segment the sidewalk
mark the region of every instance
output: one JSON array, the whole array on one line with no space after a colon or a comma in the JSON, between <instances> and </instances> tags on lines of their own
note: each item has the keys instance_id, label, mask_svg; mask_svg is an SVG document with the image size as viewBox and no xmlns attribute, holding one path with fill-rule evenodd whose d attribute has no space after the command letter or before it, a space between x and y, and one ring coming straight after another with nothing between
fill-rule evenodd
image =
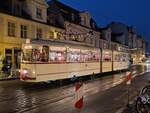
<instances>
[{"instance_id":1,"label":"sidewalk","mask_svg":"<svg viewBox=\"0 0 150 113\"><path fill-rule=\"evenodd\" d=\"M19 76L15 75L9 75L9 76L3 73L0 73L0 81L11 80L19 79Z\"/></svg>"}]
</instances>

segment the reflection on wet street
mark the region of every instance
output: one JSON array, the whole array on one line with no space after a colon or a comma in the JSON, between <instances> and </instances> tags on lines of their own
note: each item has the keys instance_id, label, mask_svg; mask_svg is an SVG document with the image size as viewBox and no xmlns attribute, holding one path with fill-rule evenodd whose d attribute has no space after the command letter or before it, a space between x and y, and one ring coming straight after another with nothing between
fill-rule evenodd
<instances>
[{"instance_id":1,"label":"reflection on wet street","mask_svg":"<svg viewBox=\"0 0 150 113\"><path fill-rule=\"evenodd\" d=\"M49 84L41 83L37 84L25 83L21 82L18 80L14 81L8 81L0 82L0 113L24 113L22 112L31 113L75 113L74 106L73 108L74 96L74 84L70 84L61 86L56 85L56 83L54 84ZM121 73L108 76L98 77L100 78L89 80L84 82L84 94L85 100L89 100L87 98L92 96L93 95L97 94L101 95L103 92L124 82L125 74L125 72L121 72ZM137 66L133 66L132 70L136 71L135 75L138 75L150 69L150 67L147 67L147 65L141 65Z\"/></svg>"},{"instance_id":2,"label":"reflection on wet street","mask_svg":"<svg viewBox=\"0 0 150 113\"><path fill-rule=\"evenodd\" d=\"M146 70L148 72L150 72L150 63L146 63L148 64L145 64Z\"/></svg>"}]
</instances>

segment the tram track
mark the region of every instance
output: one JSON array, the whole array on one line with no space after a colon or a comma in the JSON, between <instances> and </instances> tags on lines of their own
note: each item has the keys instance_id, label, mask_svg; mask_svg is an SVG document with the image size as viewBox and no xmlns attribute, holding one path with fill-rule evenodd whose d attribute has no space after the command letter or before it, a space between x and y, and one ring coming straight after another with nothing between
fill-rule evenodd
<instances>
[{"instance_id":1,"label":"tram track","mask_svg":"<svg viewBox=\"0 0 150 113\"><path fill-rule=\"evenodd\" d=\"M64 96L59 96L55 98L51 99L44 99L39 103L43 103L42 104L36 103L38 104L34 104L34 106L29 107L22 110L18 110L17 113L21 113L35 109L42 105L42 106L49 105L49 106L54 105L58 103L63 100L63 102L66 98L68 100L69 98L69 101L73 101L74 93L72 90L72 94L70 90L69 93L67 93L68 91L65 93L64 92ZM94 86L96 86L96 87L91 87L90 86L90 82L89 84L85 84L85 89L84 87L85 93L85 97L88 96L92 95L93 93L90 94L89 92L93 92L97 90L98 90L98 92L107 90L108 89L115 86L112 85L112 81L106 82L103 84L98 81L95 82L94 80L94 83L91 84ZM97 87L97 86L100 86L101 86L101 87ZM105 88L104 87L107 86L107 88ZM101 88L103 87L104 88L104 89ZM88 88L89 87L91 88Z\"/></svg>"},{"instance_id":2,"label":"tram track","mask_svg":"<svg viewBox=\"0 0 150 113\"><path fill-rule=\"evenodd\" d=\"M36 87L35 90L33 86L33 88L25 88L21 87L15 91L20 92L15 97L13 96L9 98L6 98L6 96L10 97L10 94L4 95L6 94L1 95L0 93L0 96L5 97L2 99L0 99L0 104L2 104L8 101L14 103L18 100L21 102L16 104L20 105L18 106L17 106L11 111L17 113L22 113L35 110L39 108L39 107L43 108L47 106L54 108L52 109L56 108L55 104L56 105L63 102L66 103L72 103L74 98L74 86L75 85L71 84L69 85L58 87L54 89L48 89L51 87L41 88L40 90L40 88L36 90ZM123 74L120 74L113 76L102 77L100 78L89 80L84 82L84 86L85 98L96 93L99 93L109 89L123 83L124 76L124 72ZM33 98L33 96L35 101L30 102ZM26 92L29 95L27 96L26 97ZM24 99L21 101L19 100ZM10 91L11 93L11 90ZM43 96L40 96L41 95Z\"/></svg>"}]
</instances>

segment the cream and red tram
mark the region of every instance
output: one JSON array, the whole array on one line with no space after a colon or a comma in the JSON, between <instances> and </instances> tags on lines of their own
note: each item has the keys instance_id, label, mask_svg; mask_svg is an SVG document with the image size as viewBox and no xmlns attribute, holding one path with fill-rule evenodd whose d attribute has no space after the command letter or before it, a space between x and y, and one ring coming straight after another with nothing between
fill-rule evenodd
<instances>
[{"instance_id":1,"label":"cream and red tram","mask_svg":"<svg viewBox=\"0 0 150 113\"><path fill-rule=\"evenodd\" d=\"M95 48L87 47L84 46L68 45L61 43L54 43L52 42L48 44L39 43L25 44L23 44L22 49L22 59L21 66L20 79L26 81L37 82L50 80L54 80L65 79L70 78L74 76L80 76L89 75L93 73L100 73L100 53L99 49Z\"/></svg>"},{"instance_id":2,"label":"cream and red tram","mask_svg":"<svg viewBox=\"0 0 150 113\"><path fill-rule=\"evenodd\" d=\"M113 60L112 57L112 51L108 50L104 50L100 51L100 49L86 46L81 46L73 44L68 44L52 42L47 43L43 42L35 41L35 42L28 44L23 44L22 47L22 58L20 75L20 79L24 81L33 82L38 82L52 80L58 80L71 78L74 76L78 77L88 75L90 75L94 73L96 74L98 73L112 71ZM126 59L123 63L120 61L115 62L115 65L119 65L121 70L122 69L126 69L127 67L128 60ZM127 58L127 56L129 55L125 54ZM117 68L114 69L117 70Z\"/></svg>"}]
</instances>

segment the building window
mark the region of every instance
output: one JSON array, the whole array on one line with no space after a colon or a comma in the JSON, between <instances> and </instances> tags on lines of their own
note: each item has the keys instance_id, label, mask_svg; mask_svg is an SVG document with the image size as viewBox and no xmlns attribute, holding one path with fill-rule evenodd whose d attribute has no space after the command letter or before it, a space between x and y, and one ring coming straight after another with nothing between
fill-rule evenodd
<instances>
[{"instance_id":1,"label":"building window","mask_svg":"<svg viewBox=\"0 0 150 113\"><path fill-rule=\"evenodd\" d=\"M42 19L42 10L38 8L36 8L36 16L38 19Z\"/></svg>"},{"instance_id":2,"label":"building window","mask_svg":"<svg viewBox=\"0 0 150 113\"><path fill-rule=\"evenodd\" d=\"M21 25L21 38L27 38L27 26L23 25Z\"/></svg>"},{"instance_id":3,"label":"building window","mask_svg":"<svg viewBox=\"0 0 150 113\"><path fill-rule=\"evenodd\" d=\"M82 17L81 20L82 25L86 25L87 21L86 23L86 17Z\"/></svg>"},{"instance_id":4,"label":"building window","mask_svg":"<svg viewBox=\"0 0 150 113\"><path fill-rule=\"evenodd\" d=\"M39 39L43 38L42 37L42 29L41 28L37 28L36 34L36 38Z\"/></svg>"},{"instance_id":5,"label":"building window","mask_svg":"<svg viewBox=\"0 0 150 113\"><path fill-rule=\"evenodd\" d=\"M73 12L71 15L72 21L75 21L75 16Z\"/></svg>"},{"instance_id":6,"label":"building window","mask_svg":"<svg viewBox=\"0 0 150 113\"><path fill-rule=\"evenodd\" d=\"M93 21L92 26L94 29L95 27L95 23Z\"/></svg>"},{"instance_id":7,"label":"building window","mask_svg":"<svg viewBox=\"0 0 150 113\"><path fill-rule=\"evenodd\" d=\"M14 6L14 9L13 10L15 15L21 15L21 8L20 4L16 3Z\"/></svg>"},{"instance_id":8,"label":"building window","mask_svg":"<svg viewBox=\"0 0 150 113\"><path fill-rule=\"evenodd\" d=\"M61 39L61 33L59 32L57 32L57 39Z\"/></svg>"},{"instance_id":9,"label":"building window","mask_svg":"<svg viewBox=\"0 0 150 113\"><path fill-rule=\"evenodd\" d=\"M54 32L52 31L49 32L49 36L50 40L52 38L54 38Z\"/></svg>"},{"instance_id":10,"label":"building window","mask_svg":"<svg viewBox=\"0 0 150 113\"><path fill-rule=\"evenodd\" d=\"M15 34L15 30L16 28L15 23L9 22L8 23L8 36L13 36L14 38Z\"/></svg>"}]
</instances>

